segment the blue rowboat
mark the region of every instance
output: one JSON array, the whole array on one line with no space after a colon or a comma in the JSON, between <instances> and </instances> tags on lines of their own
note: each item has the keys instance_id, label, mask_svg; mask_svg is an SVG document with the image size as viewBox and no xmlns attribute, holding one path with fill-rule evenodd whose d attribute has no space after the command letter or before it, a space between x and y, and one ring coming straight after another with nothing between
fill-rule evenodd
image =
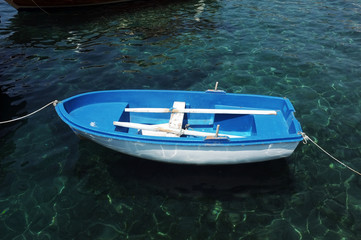
<instances>
[{"instance_id":1,"label":"blue rowboat","mask_svg":"<svg viewBox=\"0 0 361 240\"><path fill-rule=\"evenodd\" d=\"M130 155L146 159L172 163L187 164L234 164L264 161L288 157L293 153L299 142L303 140L301 127L294 115L295 110L290 101L285 98L256 95L230 94L223 91L210 90L205 92L182 91L144 90L116 90L112 91L102 91L86 93L71 97L58 103L56 109L59 116L77 135L91 140L108 148Z\"/></svg>"}]
</instances>

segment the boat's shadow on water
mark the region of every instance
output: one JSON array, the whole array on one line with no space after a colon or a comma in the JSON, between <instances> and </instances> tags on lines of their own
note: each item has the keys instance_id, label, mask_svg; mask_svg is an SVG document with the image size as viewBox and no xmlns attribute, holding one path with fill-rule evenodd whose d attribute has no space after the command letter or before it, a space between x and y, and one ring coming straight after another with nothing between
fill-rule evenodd
<instances>
[{"instance_id":1,"label":"boat's shadow on water","mask_svg":"<svg viewBox=\"0 0 361 240\"><path fill-rule=\"evenodd\" d=\"M284 190L288 190L290 186L289 171L286 159L281 159L269 162L246 164L209 166L191 165L180 165L152 162L140 159L133 159L132 161L145 167L142 170L132 171L133 164L128 162L118 163L109 171L114 178L119 180L119 176L116 171L117 167L127 167L131 177L160 189L173 193L192 194L197 194L217 197L221 196L225 197L246 195L254 193L263 193Z\"/></svg>"},{"instance_id":2,"label":"boat's shadow on water","mask_svg":"<svg viewBox=\"0 0 361 240\"><path fill-rule=\"evenodd\" d=\"M143 190L153 192L160 195L189 196L202 196L218 198L239 197L246 197L253 194L262 194L286 192L292 191L292 181L288 164L287 159L280 159L264 162L233 165L183 165L164 163L137 158L111 151L102 147L98 147L93 143L86 141L82 141L81 145L85 147L81 152L79 161L76 167L76 171L82 178L86 175L91 178L98 179L101 183L86 187L94 188L96 185L101 186L102 191L113 191L118 187L123 189L125 188L136 195ZM89 189L86 191L99 191L99 189ZM98 160L89 163L89 158ZM90 176L89 172L94 175Z\"/></svg>"}]
</instances>

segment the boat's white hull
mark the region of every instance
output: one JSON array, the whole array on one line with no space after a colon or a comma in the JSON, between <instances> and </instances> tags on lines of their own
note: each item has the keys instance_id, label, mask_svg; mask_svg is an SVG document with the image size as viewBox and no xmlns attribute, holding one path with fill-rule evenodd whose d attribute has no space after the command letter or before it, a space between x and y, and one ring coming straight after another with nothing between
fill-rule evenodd
<instances>
[{"instance_id":1,"label":"boat's white hull","mask_svg":"<svg viewBox=\"0 0 361 240\"><path fill-rule=\"evenodd\" d=\"M143 142L131 141L103 137L82 132L74 131L77 135L86 138L106 147L122 153L141 158L164 162L182 164L239 164L244 163L259 162L282 158L290 156L297 146L299 142L290 142L270 144L245 145L243 146L224 146L220 144L211 144L198 146L192 145L168 145Z\"/></svg>"}]
</instances>

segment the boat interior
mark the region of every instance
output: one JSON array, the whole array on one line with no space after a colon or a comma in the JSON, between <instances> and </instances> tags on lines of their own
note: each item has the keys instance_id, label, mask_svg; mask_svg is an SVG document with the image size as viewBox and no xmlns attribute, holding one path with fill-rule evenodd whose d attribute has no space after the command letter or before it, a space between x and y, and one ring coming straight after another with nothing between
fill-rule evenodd
<instances>
[{"instance_id":1,"label":"boat interior","mask_svg":"<svg viewBox=\"0 0 361 240\"><path fill-rule=\"evenodd\" d=\"M119 101L94 102L91 104L84 104L84 102L89 102L89 99L71 101L65 104L66 111L69 113L71 120L81 126L87 126L92 130L106 132L113 135L115 132L126 133L131 135L188 138L204 137L209 138L266 138L270 136L275 137L285 137L296 133L296 129L293 112L295 110L285 101L281 100L279 105L275 109L265 108L259 108L255 105L244 107L239 107L244 103L237 103L238 106L225 105L220 102L211 103L207 102L207 104L194 101L179 101L165 98L164 102L151 103L139 100L135 103ZM255 110L256 112L251 114L234 112L241 110ZM259 113L256 111L274 111L274 114L269 114ZM154 108L162 105L161 109ZM196 112L203 109L202 113ZM269 106L274 106L274 104L269 104Z\"/></svg>"},{"instance_id":2,"label":"boat interior","mask_svg":"<svg viewBox=\"0 0 361 240\"><path fill-rule=\"evenodd\" d=\"M296 131L294 126L288 127L283 117L282 113L270 114L241 114L229 112L229 113L202 113L193 112L189 113L177 112L164 113L154 112L127 112L128 106L124 106L123 112L118 120L114 122L115 127L115 131L139 135L171 137L195 137L220 138L224 137L229 138L241 138L255 136L260 133L272 132L274 134L278 132L279 135L288 134ZM215 105L214 109L223 111L232 110L237 110L241 109L240 107L220 105ZM170 111L181 109L192 109L183 102L174 102L173 106ZM279 128L280 122L283 122L284 129ZM179 103L183 104L183 108L178 108L177 105ZM147 126L153 126L150 128Z\"/></svg>"}]
</instances>

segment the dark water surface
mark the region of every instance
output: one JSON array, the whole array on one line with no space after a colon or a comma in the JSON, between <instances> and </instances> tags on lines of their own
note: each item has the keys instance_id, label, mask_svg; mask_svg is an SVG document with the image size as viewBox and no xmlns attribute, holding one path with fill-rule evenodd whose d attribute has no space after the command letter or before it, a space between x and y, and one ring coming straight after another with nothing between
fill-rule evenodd
<instances>
[{"instance_id":1,"label":"dark water surface","mask_svg":"<svg viewBox=\"0 0 361 240\"><path fill-rule=\"evenodd\" d=\"M140 2L74 10L18 12L1 0L0 9L0 121L25 115L55 99L62 99L88 91L112 89L160 89L205 90L213 87L218 80L219 87L229 92L281 96L288 97L292 102L305 132L331 153L355 169L361 170L361 6L358 0L313 1L189 0L167 1ZM123 155L84 140L79 140L57 116L53 109L49 108L26 120L0 126L0 239L190 239L361 239L361 177L354 174L329 158L312 145L300 145L290 158L263 163L231 166L182 166L152 162Z\"/></svg>"}]
</instances>

